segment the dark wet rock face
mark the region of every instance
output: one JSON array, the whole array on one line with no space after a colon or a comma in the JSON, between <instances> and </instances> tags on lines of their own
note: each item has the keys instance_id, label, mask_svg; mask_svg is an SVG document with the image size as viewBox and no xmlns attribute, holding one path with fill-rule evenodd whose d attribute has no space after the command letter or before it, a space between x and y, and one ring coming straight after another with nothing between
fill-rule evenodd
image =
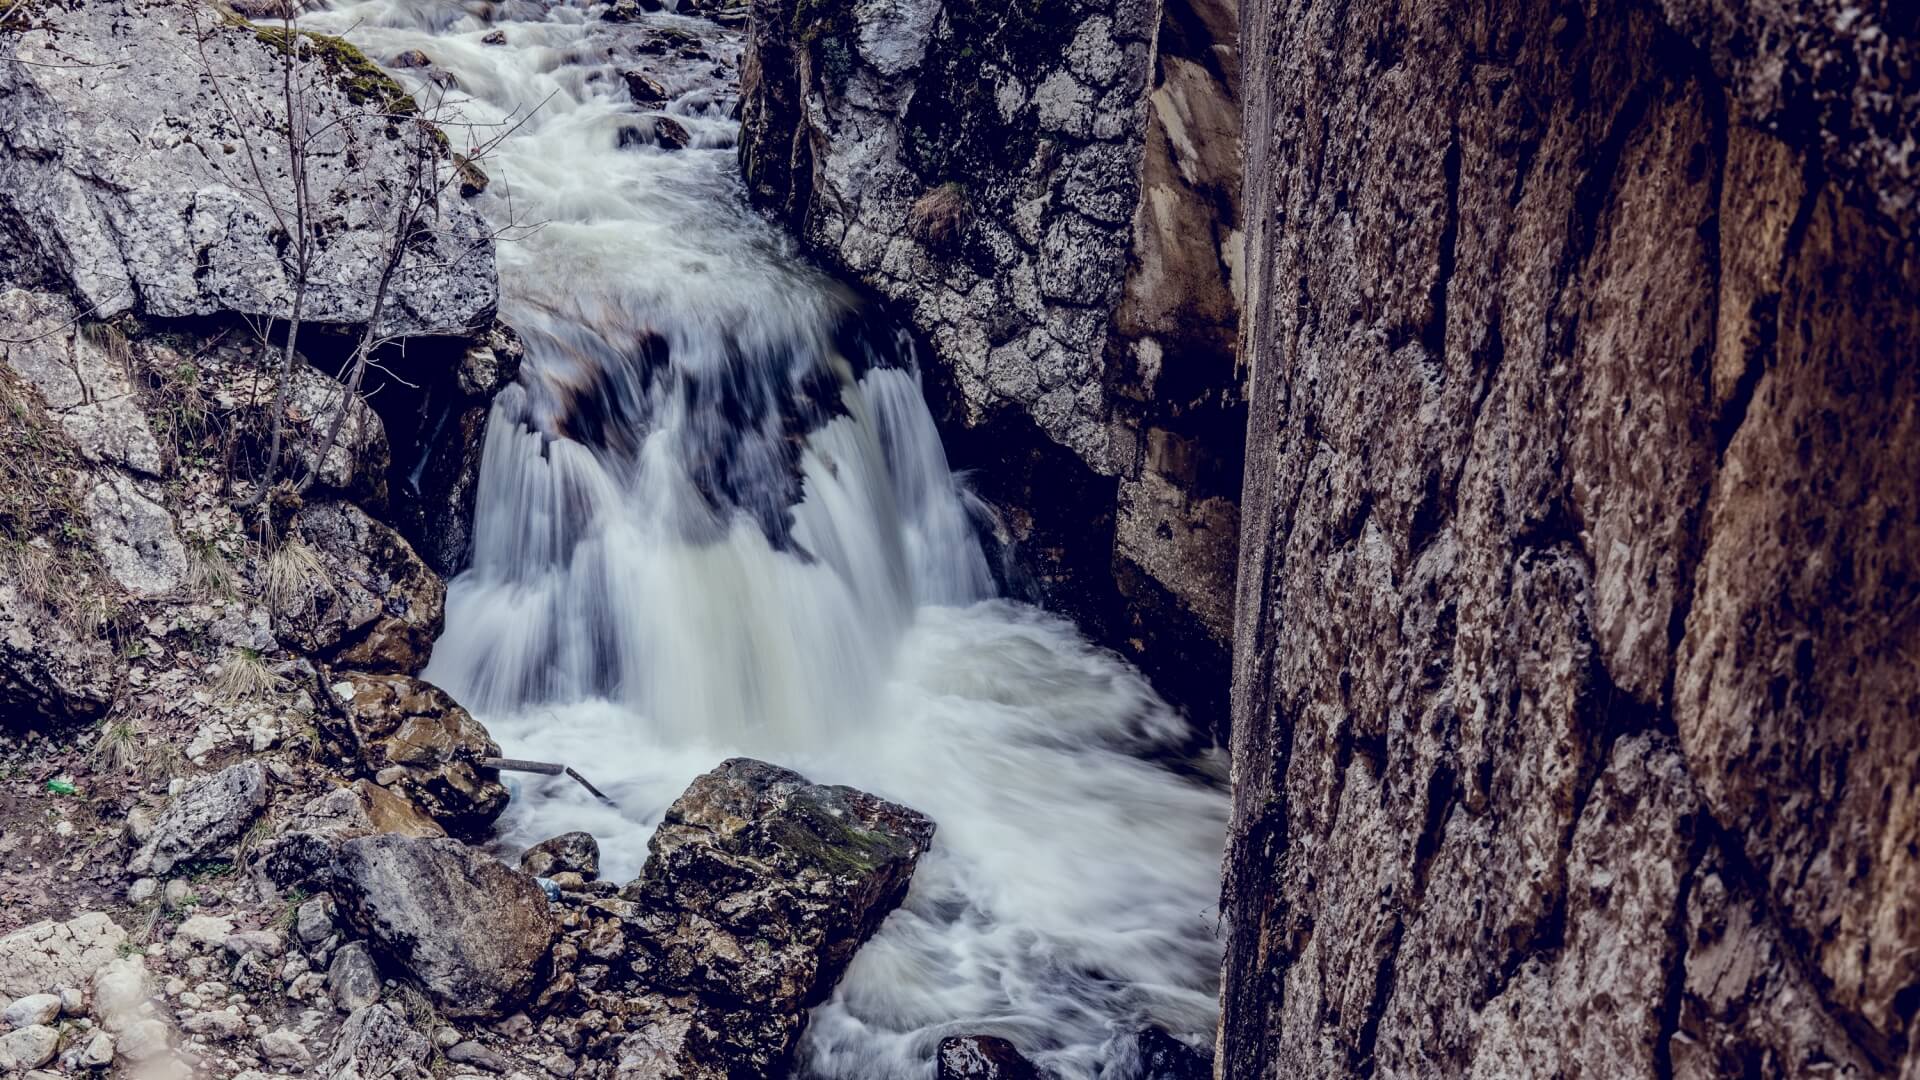
<instances>
[{"instance_id":1,"label":"dark wet rock face","mask_svg":"<svg viewBox=\"0 0 1920 1080\"><path fill-rule=\"evenodd\" d=\"M1016 593L1067 613L1140 665L1207 730L1222 731L1245 409L1235 351L1239 309L1231 271L1239 250L1236 17L1231 0L1089 3L1068 8L1027 4L758 0L742 68L741 161L752 199L789 223L811 250L896 305L927 346L920 361L956 467L978 470L982 492L1001 512L1021 570L1010 583Z\"/></svg>"},{"instance_id":2,"label":"dark wet rock face","mask_svg":"<svg viewBox=\"0 0 1920 1080\"><path fill-rule=\"evenodd\" d=\"M934 824L913 810L849 788L815 785L792 771L748 759L734 759L696 780L668 811L651 844L651 854L641 878L622 891L619 921L584 942L586 952L622 955L640 993L625 1004L632 1017L619 1053L622 1077L772 1075L782 1071L805 1025L805 1010L825 999L857 949L902 899L918 859L931 843Z\"/></svg>"},{"instance_id":3,"label":"dark wet rock face","mask_svg":"<svg viewBox=\"0 0 1920 1080\"><path fill-rule=\"evenodd\" d=\"M1035 1080L1038 1074L1033 1064L1020 1054L1011 1042L994 1036L972 1035L944 1038L939 1045L937 1055L937 1080Z\"/></svg>"},{"instance_id":4,"label":"dark wet rock face","mask_svg":"<svg viewBox=\"0 0 1920 1080\"><path fill-rule=\"evenodd\" d=\"M550 877L557 873L574 873L587 880L597 879L599 871L599 849L597 841L588 833L576 831L563 834L535 845L520 857L520 868L535 877Z\"/></svg>"},{"instance_id":5,"label":"dark wet rock face","mask_svg":"<svg viewBox=\"0 0 1920 1080\"><path fill-rule=\"evenodd\" d=\"M1913 1007L1920 991L1920 742L1913 737L1920 682L1910 654L1920 577L1920 502L1901 465L1920 454L1920 285L1912 159L1886 150L1913 142L1920 27L1904 14L1804 0L1751 11L1714 3L1497 4L1476 12L1298 4L1248 8L1245 71L1251 418L1235 638L1235 814L1228 859L1222 1076L1890 1076L1916 1067Z\"/></svg>"}]
</instances>

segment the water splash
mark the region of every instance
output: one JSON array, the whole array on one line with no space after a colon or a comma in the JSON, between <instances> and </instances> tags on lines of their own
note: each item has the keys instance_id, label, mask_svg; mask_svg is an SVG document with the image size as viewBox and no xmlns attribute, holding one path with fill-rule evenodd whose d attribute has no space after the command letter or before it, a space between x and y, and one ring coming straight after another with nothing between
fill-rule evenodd
<instances>
[{"instance_id":1,"label":"water splash","mask_svg":"<svg viewBox=\"0 0 1920 1080\"><path fill-rule=\"evenodd\" d=\"M364 1L310 17L317 28L347 34L383 62L418 48L456 83L464 116L482 126L524 121L485 164L495 181L480 203L491 219L541 224L500 249L504 316L529 347L521 382L497 399L485 447L470 569L450 585L447 626L426 673L479 715L510 753L576 763L616 798L616 811L561 783L520 790L501 830L510 849L577 827L600 838L608 877L637 874L657 818L691 778L733 753L757 756L916 806L941 827L907 897L813 1018L800 1067L823 1078L931 1076L935 1044L946 1034L1001 1033L1061 1077L1121 1076L1126 1036L1150 1022L1199 1041L1211 1037L1218 950L1211 925L1226 808L1216 759L1165 767L1185 728L1131 667L1086 643L1067 622L994 596L969 501L951 473L919 388L911 342L794 255L785 237L745 207L730 146L738 34L667 12L628 26L601 22L588 4ZM678 152L654 146L621 72L643 65L691 140Z\"/></svg>"}]
</instances>

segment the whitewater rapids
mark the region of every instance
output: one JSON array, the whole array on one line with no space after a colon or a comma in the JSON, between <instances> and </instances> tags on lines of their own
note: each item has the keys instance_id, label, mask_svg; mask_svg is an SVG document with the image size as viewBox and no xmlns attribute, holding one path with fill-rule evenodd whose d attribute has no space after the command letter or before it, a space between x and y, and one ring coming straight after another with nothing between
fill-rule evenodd
<instances>
[{"instance_id":1,"label":"whitewater rapids","mask_svg":"<svg viewBox=\"0 0 1920 1080\"><path fill-rule=\"evenodd\" d=\"M450 584L446 628L425 675L472 709L511 755L573 763L616 799L616 812L566 782L522 785L500 829L503 854L572 828L598 837L607 878L636 876L657 818L693 777L732 755L754 756L914 806L940 830L906 897L813 1017L797 1064L807 1076L856 1078L931 1076L940 1037L997 1033L1061 1078L1122 1076L1131 1035L1153 1024L1198 1044L1210 1041L1216 1017L1218 863L1228 809L1216 757L1181 758L1187 729L1134 670L1056 617L996 596L976 505L952 474L921 395L912 344L795 255L788 240L745 206L733 149L738 33L666 12L627 26L601 22L594 4L363 1L306 17L307 26L348 36L384 64L420 49L435 67L393 71L427 98L446 92L477 139L519 123L484 163L493 183L477 204L498 227L503 316L528 345L521 382L498 398L487 435L470 568ZM655 116L635 104L621 72L642 65L671 97L664 110L689 136L686 149L666 149Z\"/></svg>"}]
</instances>

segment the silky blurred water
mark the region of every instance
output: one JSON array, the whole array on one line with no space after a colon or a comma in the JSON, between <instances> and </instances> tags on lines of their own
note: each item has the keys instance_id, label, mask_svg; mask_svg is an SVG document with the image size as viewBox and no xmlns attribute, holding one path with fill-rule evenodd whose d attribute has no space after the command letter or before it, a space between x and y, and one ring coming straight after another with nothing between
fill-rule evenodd
<instances>
[{"instance_id":1,"label":"silky blurred water","mask_svg":"<svg viewBox=\"0 0 1920 1080\"><path fill-rule=\"evenodd\" d=\"M456 84L439 91L418 68L393 73L458 112L475 141L519 123L483 163L493 180L479 207L499 227L503 315L528 345L521 383L498 398L487 436L470 569L450 585L446 628L425 675L474 710L511 755L572 763L616 800L611 810L568 782L522 782L501 830L509 849L573 828L596 835L609 878L637 875L658 816L694 776L739 753L906 802L940 827L904 905L860 952L834 997L816 1010L800 1056L803 1071L832 1078L931 1076L936 1042L947 1034L1003 1034L1059 1077L1115 1076L1129 1036L1150 1023L1201 1043L1212 1037L1219 952L1213 920L1227 807L1217 759L1176 759L1186 729L1136 672L1056 617L997 597L968 498L951 473L920 391L911 344L796 256L786 238L743 204L731 115L737 35L666 12L625 27L601 22L593 5L364 0L306 18L316 29L345 34L383 63L418 48ZM619 72L646 63L691 139L686 150L659 147ZM701 56L658 55L673 33L698 37Z\"/></svg>"}]
</instances>

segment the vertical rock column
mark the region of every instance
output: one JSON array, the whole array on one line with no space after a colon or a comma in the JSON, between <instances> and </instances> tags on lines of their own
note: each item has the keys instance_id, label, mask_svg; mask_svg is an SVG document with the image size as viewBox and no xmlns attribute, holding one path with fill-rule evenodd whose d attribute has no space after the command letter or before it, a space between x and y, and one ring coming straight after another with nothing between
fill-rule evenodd
<instances>
[{"instance_id":1,"label":"vertical rock column","mask_svg":"<svg viewBox=\"0 0 1920 1080\"><path fill-rule=\"evenodd\" d=\"M1909 471L1920 452L1920 264L1915 260L1918 25L1891 6L1791 2L1754 14L1676 3L1253 6L1244 17L1251 406L1234 657L1235 815L1228 858L1222 1075L1777 1076L1911 1071L1920 981L1920 679L1920 499Z\"/></svg>"}]
</instances>

